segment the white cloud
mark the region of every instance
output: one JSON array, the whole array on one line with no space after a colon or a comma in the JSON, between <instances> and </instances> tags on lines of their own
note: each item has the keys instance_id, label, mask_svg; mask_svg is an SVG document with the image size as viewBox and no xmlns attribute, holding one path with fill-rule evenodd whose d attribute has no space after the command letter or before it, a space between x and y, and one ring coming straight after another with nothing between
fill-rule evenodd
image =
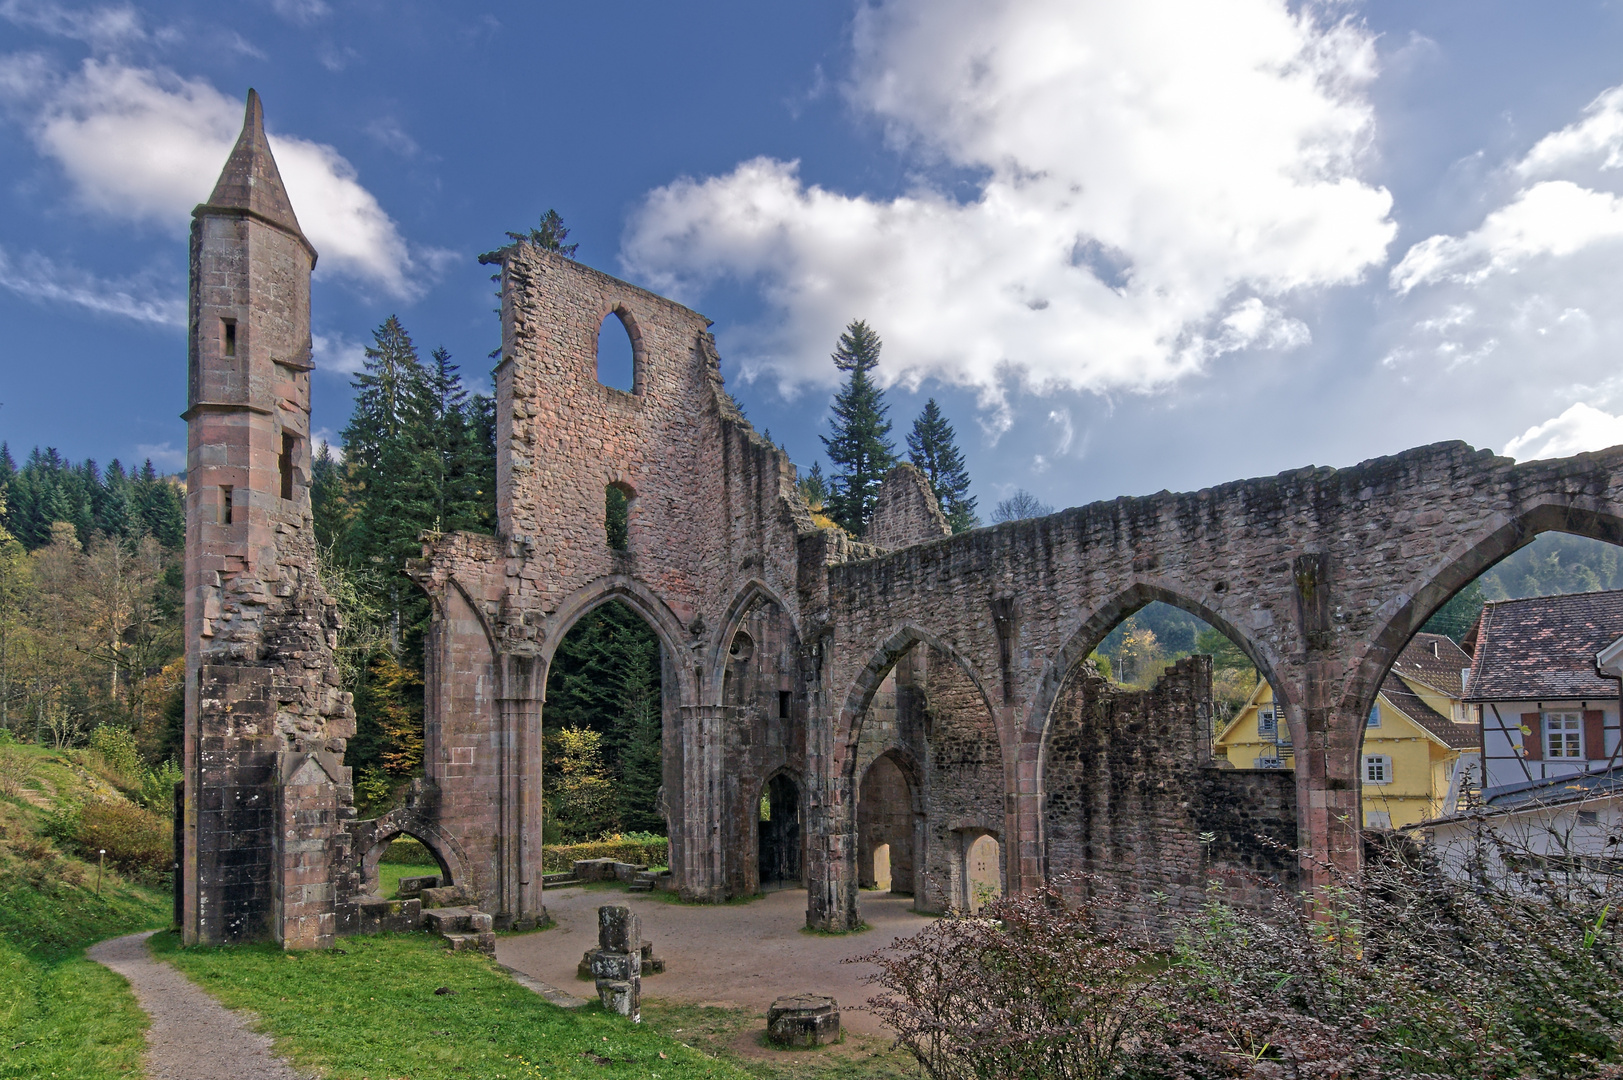
<instances>
[{"instance_id":1,"label":"white cloud","mask_svg":"<svg viewBox=\"0 0 1623 1080\"><path fill-rule=\"evenodd\" d=\"M0 247L0 287L32 300L73 305L101 315L108 315L166 327L183 328L186 324L186 301L173 286L164 287L142 281L111 281L70 266L65 266L39 253L27 253L14 259Z\"/></svg>"},{"instance_id":2,"label":"white cloud","mask_svg":"<svg viewBox=\"0 0 1623 1080\"><path fill-rule=\"evenodd\" d=\"M184 448L176 448L170 441L159 444L137 444L136 449L138 458L151 460L157 468L179 471L184 469L186 462L186 452Z\"/></svg>"},{"instance_id":3,"label":"white cloud","mask_svg":"<svg viewBox=\"0 0 1623 1080\"><path fill-rule=\"evenodd\" d=\"M1371 37L1352 23L1325 24L1276 0L1154 0L1131 4L1078 3L1073 0L882 0L858 13L851 102L884 124L888 139L915 164L982 176L976 196L961 201L926 183L895 199L843 194L801 180L797 163L757 158L720 177L684 178L651 192L629 222L621 254L627 272L689 300L729 279L758 289L769 307L764 320L728 334L727 349L750 376L770 372L787 386L835 377L826 355L848 319L867 318L886 339L882 376L911 384L929 376L981 388L983 404L996 407L1011 381L1033 388L1150 389L1198 369L1214 355L1237 348L1292 348L1307 341L1306 327L1278 310L1293 290L1352 282L1382 259L1393 232L1390 194L1360 181L1356 172L1374 123L1362 90L1374 73Z\"/></svg>"},{"instance_id":4,"label":"white cloud","mask_svg":"<svg viewBox=\"0 0 1623 1080\"><path fill-rule=\"evenodd\" d=\"M1521 460L1533 460L1567 456L1623 444L1623 416L1615 416L1581 402L1573 405L1559 416L1532 427L1505 445L1504 454Z\"/></svg>"},{"instance_id":5,"label":"white cloud","mask_svg":"<svg viewBox=\"0 0 1623 1080\"><path fill-rule=\"evenodd\" d=\"M61 78L34 57L0 58L0 83L13 105L24 113L36 149L62 167L81 203L110 217L184 227L194 206L208 196L242 125L242 103L223 95L204 79L185 79L169 71L128 66L116 61L86 60L79 71ZM354 167L333 147L290 136L272 135L270 141L300 224L320 254L318 273L338 273L404 299L419 294L425 270L374 196L360 183Z\"/></svg>"},{"instance_id":6,"label":"white cloud","mask_svg":"<svg viewBox=\"0 0 1623 1080\"><path fill-rule=\"evenodd\" d=\"M330 334L312 333L312 345L313 361L318 369L336 375L354 375L363 369L366 357L364 345L339 333Z\"/></svg>"},{"instance_id":7,"label":"white cloud","mask_svg":"<svg viewBox=\"0 0 1623 1080\"><path fill-rule=\"evenodd\" d=\"M143 40L147 37L139 12L129 4L82 9L36 0L0 0L0 17L16 25L48 34L82 41L98 49L107 49Z\"/></svg>"},{"instance_id":8,"label":"white cloud","mask_svg":"<svg viewBox=\"0 0 1623 1080\"><path fill-rule=\"evenodd\" d=\"M1478 224L1455 235L1435 234L1411 246L1391 272L1388 285L1399 300L1385 363L1406 381L1432 376L1441 390L1483 396L1484 415L1515 432L1535 417L1561 415L1527 429L1507 445L1506 453L1545 456L1590 447L1585 441L1604 437L1606 446L1621 439L1597 434L1611 418L1590 402L1606 404L1593 390L1599 373L1614 372L1623 349L1623 313L1615 299L1623 288L1623 86L1600 93L1573 123L1539 138L1525 153L1485 173L1487 208Z\"/></svg>"},{"instance_id":9,"label":"white cloud","mask_svg":"<svg viewBox=\"0 0 1623 1080\"><path fill-rule=\"evenodd\" d=\"M1493 274L1514 271L1518 266L1540 256L1567 257L1587 246L1623 238L1623 201L1611 194L1586 189L1568 180L1543 181L1517 193L1511 203L1490 213L1479 228L1462 237L1435 235L1413 246L1390 274L1391 286L1402 295L1419 285L1445 280L1466 284L1477 284Z\"/></svg>"},{"instance_id":10,"label":"white cloud","mask_svg":"<svg viewBox=\"0 0 1623 1080\"><path fill-rule=\"evenodd\" d=\"M277 15L287 21L296 25L307 26L326 17L330 12L330 6L322 0L270 0L270 6Z\"/></svg>"}]
</instances>

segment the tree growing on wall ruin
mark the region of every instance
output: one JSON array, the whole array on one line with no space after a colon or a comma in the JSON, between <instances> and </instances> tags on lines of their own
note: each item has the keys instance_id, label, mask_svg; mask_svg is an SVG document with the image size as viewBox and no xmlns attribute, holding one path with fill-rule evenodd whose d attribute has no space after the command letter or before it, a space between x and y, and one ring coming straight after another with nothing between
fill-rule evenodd
<instances>
[{"instance_id":1,"label":"tree growing on wall ruin","mask_svg":"<svg viewBox=\"0 0 1623 1080\"><path fill-rule=\"evenodd\" d=\"M843 332L832 358L836 368L848 375L833 404L833 435L823 437L824 447L834 468L827 505L829 516L853 535L863 536L874 507L880 482L896 463L895 447L889 438L891 426L882 388L869 376L879 361L882 343L878 335L862 320L854 320Z\"/></svg>"},{"instance_id":2,"label":"tree growing on wall ruin","mask_svg":"<svg viewBox=\"0 0 1623 1080\"><path fill-rule=\"evenodd\" d=\"M926 403L906 438L910 461L924 473L954 533L963 532L980 524L974 512L977 500L969 494L970 481L961 453L956 445L955 432L932 396Z\"/></svg>"}]
</instances>

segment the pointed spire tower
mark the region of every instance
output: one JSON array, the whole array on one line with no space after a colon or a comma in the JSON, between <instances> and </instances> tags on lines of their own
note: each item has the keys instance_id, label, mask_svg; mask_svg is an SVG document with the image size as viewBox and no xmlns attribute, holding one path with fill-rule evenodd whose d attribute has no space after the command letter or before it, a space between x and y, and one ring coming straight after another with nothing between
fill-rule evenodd
<instances>
[{"instance_id":1,"label":"pointed spire tower","mask_svg":"<svg viewBox=\"0 0 1623 1080\"><path fill-rule=\"evenodd\" d=\"M333 667L329 632L337 627L335 610L319 587L310 500L310 279L317 253L302 232L265 134L259 97L250 89L243 129L208 200L194 209L190 245L187 510L185 578L187 654L182 930L187 943L273 938L293 947L330 944L334 923L329 847L350 796L342 753L354 716Z\"/></svg>"}]
</instances>

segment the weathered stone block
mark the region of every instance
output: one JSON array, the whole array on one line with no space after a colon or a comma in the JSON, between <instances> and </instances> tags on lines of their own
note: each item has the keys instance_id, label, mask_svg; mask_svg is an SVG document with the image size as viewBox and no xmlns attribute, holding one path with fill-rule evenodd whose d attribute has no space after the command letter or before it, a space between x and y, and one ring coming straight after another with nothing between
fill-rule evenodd
<instances>
[{"instance_id":1,"label":"weathered stone block","mask_svg":"<svg viewBox=\"0 0 1623 1080\"><path fill-rule=\"evenodd\" d=\"M833 997L807 993L776 998L768 1012L767 1027L769 1039L780 1047L813 1047L837 1042L840 1037L839 1007Z\"/></svg>"}]
</instances>

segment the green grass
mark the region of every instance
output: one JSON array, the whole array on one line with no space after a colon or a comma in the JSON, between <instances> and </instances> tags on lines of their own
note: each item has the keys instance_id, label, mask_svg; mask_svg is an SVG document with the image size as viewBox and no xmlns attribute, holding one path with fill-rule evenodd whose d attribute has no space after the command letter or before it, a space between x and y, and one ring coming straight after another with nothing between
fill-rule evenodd
<instances>
[{"instance_id":1,"label":"green grass","mask_svg":"<svg viewBox=\"0 0 1623 1080\"><path fill-rule=\"evenodd\" d=\"M644 1022L761 1080L879 1080L919 1076L918 1067L909 1054L891 1048L890 1038L846 1032L840 1043L815 1049L783 1050L771 1046L765 1039L765 1017L746 1010L645 1001L643 1011Z\"/></svg>"},{"instance_id":2,"label":"green grass","mask_svg":"<svg viewBox=\"0 0 1623 1080\"><path fill-rule=\"evenodd\" d=\"M396 896L400 879L404 877L417 877L437 873L437 868L430 866L380 863L378 867L379 879L379 896L385 899L392 899Z\"/></svg>"},{"instance_id":3,"label":"green grass","mask_svg":"<svg viewBox=\"0 0 1623 1080\"><path fill-rule=\"evenodd\" d=\"M91 1080L138 1075L147 1020L123 979L83 956L85 947L99 940L166 924L171 911L167 892L144 888L107 873L100 896L95 893L95 869L45 843L37 834L45 812L20 798L0 798L0 1073L6 1076L59 1077ZM7 747L33 771L24 786L33 791L63 797L80 794L94 783L63 756L39 747Z\"/></svg>"},{"instance_id":4,"label":"green grass","mask_svg":"<svg viewBox=\"0 0 1623 1080\"><path fill-rule=\"evenodd\" d=\"M438 939L413 934L347 938L334 950L288 953L269 945L181 949L172 933L153 938L154 949L228 1006L252 1010L285 1055L301 1068L319 1070L331 1080L476 1080L588 1077L744 1080L751 1074L698 1052L645 1024L636 1026L593 1005L574 1010L561 1009L519 986L482 956L448 951ZM436 996L438 986L456 993Z\"/></svg>"}]
</instances>

